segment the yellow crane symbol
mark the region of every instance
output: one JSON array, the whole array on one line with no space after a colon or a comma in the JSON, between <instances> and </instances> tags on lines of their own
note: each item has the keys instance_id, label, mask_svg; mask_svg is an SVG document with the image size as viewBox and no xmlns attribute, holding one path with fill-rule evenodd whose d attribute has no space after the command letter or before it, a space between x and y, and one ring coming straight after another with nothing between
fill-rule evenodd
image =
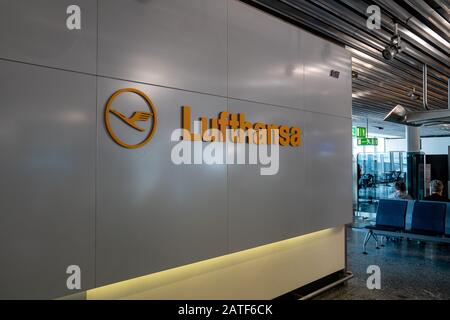
<instances>
[{"instance_id":1,"label":"yellow crane symbol","mask_svg":"<svg viewBox=\"0 0 450 320\"><path fill-rule=\"evenodd\" d=\"M153 115L153 113L149 112L133 112L133 113L129 118L120 112L110 108L110 112L117 116L120 119L133 128L137 130L142 132L146 130L141 128L136 125L136 122L141 121L148 121Z\"/></svg>"}]
</instances>

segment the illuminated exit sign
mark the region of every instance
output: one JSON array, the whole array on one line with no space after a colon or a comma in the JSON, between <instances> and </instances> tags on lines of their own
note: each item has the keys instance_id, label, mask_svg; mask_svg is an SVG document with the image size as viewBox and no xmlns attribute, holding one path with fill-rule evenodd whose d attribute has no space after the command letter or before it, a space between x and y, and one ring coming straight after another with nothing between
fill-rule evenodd
<instances>
[{"instance_id":1,"label":"illuminated exit sign","mask_svg":"<svg viewBox=\"0 0 450 320\"><path fill-rule=\"evenodd\" d=\"M358 138L357 141L357 145L360 146L378 146L378 139L376 138Z\"/></svg>"},{"instance_id":2,"label":"illuminated exit sign","mask_svg":"<svg viewBox=\"0 0 450 320\"><path fill-rule=\"evenodd\" d=\"M352 136L359 138L366 138L367 136L367 131L365 127L352 127Z\"/></svg>"}]
</instances>

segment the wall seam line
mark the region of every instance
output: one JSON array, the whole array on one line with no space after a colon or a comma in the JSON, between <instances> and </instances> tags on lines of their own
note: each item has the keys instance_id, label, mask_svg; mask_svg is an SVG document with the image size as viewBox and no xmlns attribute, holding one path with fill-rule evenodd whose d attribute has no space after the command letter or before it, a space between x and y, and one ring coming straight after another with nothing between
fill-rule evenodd
<instances>
[{"instance_id":1,"label":"wall seam line","mask_svg":"<svg viewBox=\"0 0 450 320\"><path fill-rule=\"evenodd\" d=\"M152 86L160 88L170 89L190 93L194 93L212 97L228 99L245 102L264 105L282 109L286 109L303 112L322 115L344 119L352 119L352 117L342 115L332 114L321 112L309 110L303 108L299 108L291 106L272 104L267 102L257 101L242 98L230 97L214 94L179 88L162 85L140 81L97 74L95 73L84 72L71 70L57 67L47 66L39 64L26 62L10 59L0 57L0 61L3 61L17 63L60 71L69 72L89 76L93 76L99 78L128 82L138 84Z\"/></svg>"},{"instance_id":2,"label":"wall seam line","mask_svg":"<svg viewBox=\"0 0 450 320\"><path fill-rule=\"evenodd\" d=\"M226 102L227 108L227 112L229 112L229 0L226 0L226 11L227 9L226 16L226 57L227 61L226 62L227 70L226 68L227 76L227 84L226 82L227 94ZM229 180L229 166L228 164L226 169L227 175L227 180L226 178L227 186L226 210L227 214L227 253L230 253L231 249L230 242L230 221L229 198L230 194L229 185L230 185Z\"/></svg>"},{"instance_id":3,"label":"wall seam line","mask_svg":"<svg viewBox=\"0 0 450 320\"><path fill-rule=\"evenodd\" d=\"M99 114L98 91L98 71L99 49L99 0L97 0L97 17L96 52L96 141L95 164L95 196L94 194L95 201L94 230L94 288L97 287L97 224L98 202L98 174L99 152L99 119L98 114Z\"/></svg>"}]
</instances>

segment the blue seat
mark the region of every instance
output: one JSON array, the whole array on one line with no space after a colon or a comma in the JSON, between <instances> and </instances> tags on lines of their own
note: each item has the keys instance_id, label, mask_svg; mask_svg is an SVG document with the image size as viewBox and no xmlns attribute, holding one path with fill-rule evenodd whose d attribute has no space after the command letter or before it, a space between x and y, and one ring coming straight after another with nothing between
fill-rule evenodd
<instances>
[{"instance_id":1,"label":"blue seat","mask_svg":"<svg viewBox=\"0 0 450 320\"><path fill-rule=\"evenodd\" d=\"M418 233L428 235L443 235L445 232L445 224L447 205L446 203L436 202L416 201L414 207L412 215L412 219L411 230L412 233Z\"/></svg>"},{"instance_id":2,"label":"blue seat","mask_svg":"<svg viewBox=\"0 0 450 320\"><path fill-rule=\"evenodd\" d=\"M392 200L382 199L379 201L376 219L376 225L372 226L365 227L369 229L374 229L390 231L399 231L404 230L405 226L405 219L408 203L407 201L403 200Z\"/></svg>"},{"instance_id":3,"label":"blue seat","mask_svg":"<svg viewBox=\"0 0 450 320\"><path fill-rule=\"evenodd\" d=\"M378 206L376 220L376 224L365 227L370 230L367 233L363 242L363 253L367 255L366 246L369 240L373 237L376 243L376 248L379 249L377 236L375 231L386 231L393 232L404 231L405 227L405 221L408 204L408 201L404 200L394 200L380 199Z\"/></svg>"}]
</instances>

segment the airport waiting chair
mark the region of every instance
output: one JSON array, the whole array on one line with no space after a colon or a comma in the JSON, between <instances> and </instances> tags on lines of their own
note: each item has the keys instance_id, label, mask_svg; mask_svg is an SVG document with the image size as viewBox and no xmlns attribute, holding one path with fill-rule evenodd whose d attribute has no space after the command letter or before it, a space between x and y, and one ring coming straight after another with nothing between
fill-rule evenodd
<instances>
[{"instance_id":1,"label":"airport waiting chair","mask_svg":"<svg viewBox=\"0 0 450 320\"><path fill-rule=\"evenodd\" d=\"M412 217L411 230L407 232L431 236L443 236L445 233L445 224L447 207L447 203L437 202L415 201L414 208Z\"/></svg>"},{"instance_id":2,"label":"airport waiting chair","mask_svg":"<svg viewBox=\"0 0 450 320\"><path fill-rule=\"evenodd\" d=\"M375 231L379 230L382 231L387 231L394 232L403 231L405 228L405 220L408 203L408 201L404 200L393 200L381 199L379 202L377 212L375 225L365 226L368 230L363 243L363 253L367 255L366 246L371 237L376 241L376 248L379 249L378 243L378 239Z\"/></svg>"}]
</instances>

